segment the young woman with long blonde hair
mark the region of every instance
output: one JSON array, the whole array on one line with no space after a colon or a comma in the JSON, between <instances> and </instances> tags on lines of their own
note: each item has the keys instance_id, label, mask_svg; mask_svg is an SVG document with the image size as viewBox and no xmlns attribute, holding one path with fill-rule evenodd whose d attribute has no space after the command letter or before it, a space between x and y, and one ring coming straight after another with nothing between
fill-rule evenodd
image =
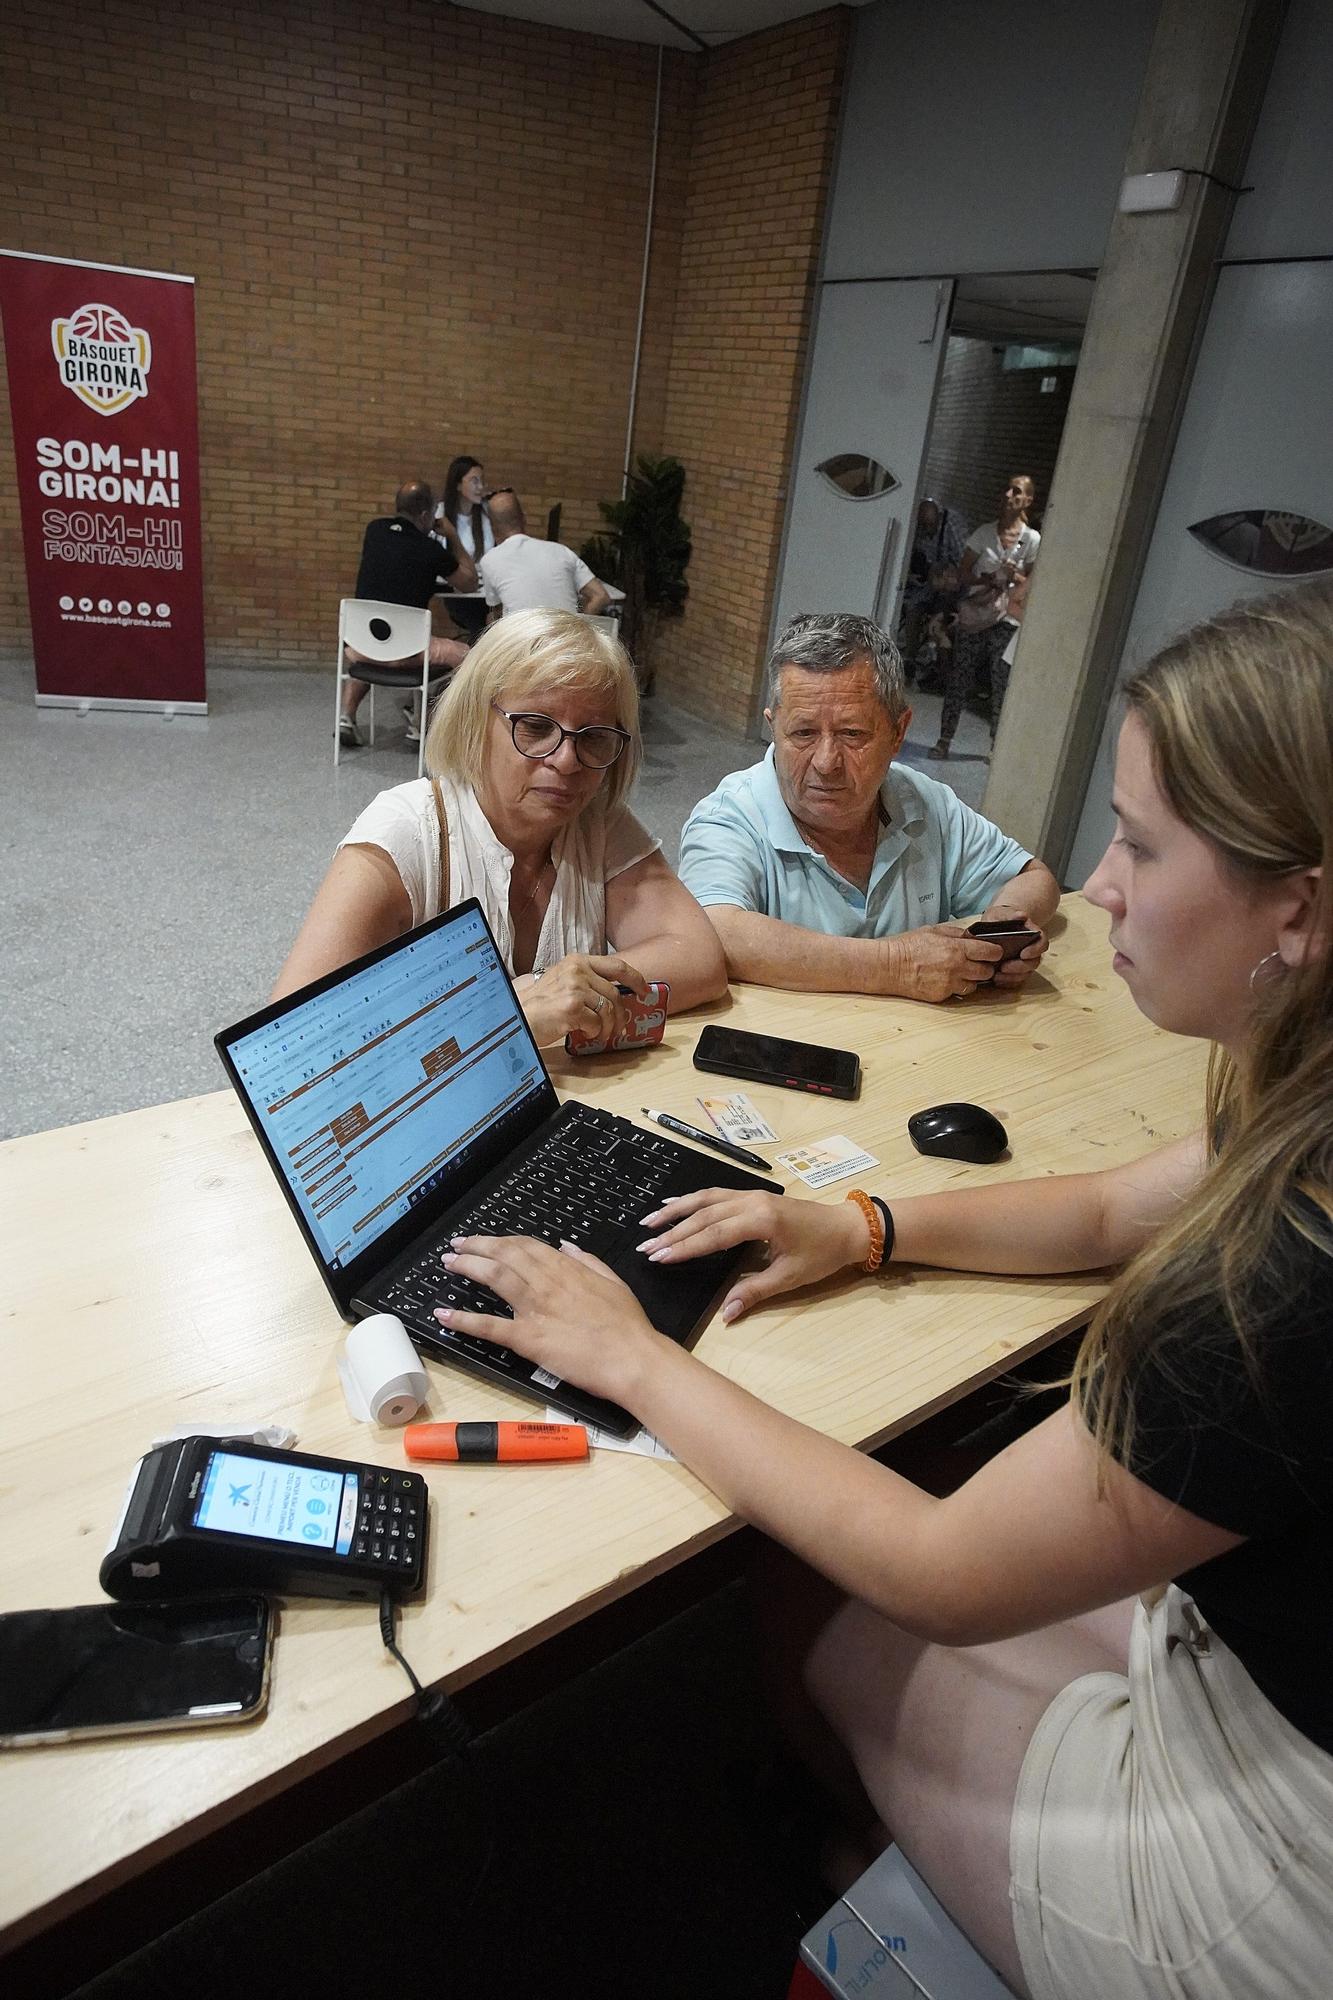
<instances>
[{"instance_id":1,"label":"young woman with long blonde hair","mask_svg":"<svg viewBox=\"0 0 1333 2000\"><path fill-rule=\"evenodd\" d=\"M1115 776L1116 833L1084 893L1109 915L1115 969L1157 1025L1216 1045L1201 1132L1124 1168L894 1201L888 1235L893 1261L1008 1273L1124 1266L1089 1330L1066 1401L944 1499L776 1413L655 1334L619 1281L584 1257L513 1239L469 1239L449 1261L513 1305L502 1338L552 1371L629 1407L732 1507L838 1588L804 1655L805 1686L887 1828L1015 1992L1040 2000L1291 1999L1323 1989L1333 1918L1333 1131L1333 895L1325 865L1333 839L1333 593L1321 588L1246 605L1183 636L1129 683ZM733 1286L723 1317L867 1259L875 1234L862 1208L712 1192L650 1216L644 1254L668 1262L758 1237L769 1242L768 1269ZM489 1332L484 1315L440 1314L470 1333Z\"/></svg>"}]
</instances>

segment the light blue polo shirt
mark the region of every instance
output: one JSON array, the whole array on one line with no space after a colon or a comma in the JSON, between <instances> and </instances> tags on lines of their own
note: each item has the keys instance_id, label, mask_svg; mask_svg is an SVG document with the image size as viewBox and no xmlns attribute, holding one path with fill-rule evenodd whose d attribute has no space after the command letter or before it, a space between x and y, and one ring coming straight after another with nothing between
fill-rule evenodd
<instances>
[{"instance_id":1,"label":"light blue polo shirt","mask_svg":"<svg viewBox=\"0 0 1333 2000\"><path fill-rule=\"evenodd\" d=\"M731 905L830 935L883 937L946 920L976 917L1033 856L959 799L949 787L899 763L892 764L880 792L885 816L865 895L804 842L781 796L771 746L762 762L730 775L690 813L681 837L679 874L701 905Z\"/></svg>"}]
</instances>

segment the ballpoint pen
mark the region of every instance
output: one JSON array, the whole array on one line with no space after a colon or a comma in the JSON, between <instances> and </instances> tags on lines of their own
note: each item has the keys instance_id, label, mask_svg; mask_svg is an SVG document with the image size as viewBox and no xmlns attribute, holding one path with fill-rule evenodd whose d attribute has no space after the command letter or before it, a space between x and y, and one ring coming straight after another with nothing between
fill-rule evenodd
<instances>
[{"instance_id":1,"label":"ballpoint pen","mask_svg":"<svg viewBox=\"0 0 1333 2000\"><path fill-rule=\"evenodd\" d=\"M756 1155L727 1141L703 1131L662 1111L641 1106L642 1115L668 1130L695 1141L745 1165L767 1172L773 1171L769 1163Z\"/></svg>"}]
</instances>

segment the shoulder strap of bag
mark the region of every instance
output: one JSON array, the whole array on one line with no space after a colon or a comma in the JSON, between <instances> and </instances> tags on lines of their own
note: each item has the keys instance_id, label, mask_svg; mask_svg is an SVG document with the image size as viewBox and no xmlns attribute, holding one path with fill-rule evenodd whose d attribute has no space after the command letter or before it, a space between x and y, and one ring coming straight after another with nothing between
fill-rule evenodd
<instances>
[{"instance_id":1,"label":"shoulder strap of bag","mask_svg":"<svg viewBox=\"0 0 1333 2000\"><path fill-rule=\"evenodd\" d=\"M440 885L440 897L439 914L450 908L450 864L448 823L441 786L437 777L432 776L430 780L437 819Z\"/></svg>"}]
</instances>

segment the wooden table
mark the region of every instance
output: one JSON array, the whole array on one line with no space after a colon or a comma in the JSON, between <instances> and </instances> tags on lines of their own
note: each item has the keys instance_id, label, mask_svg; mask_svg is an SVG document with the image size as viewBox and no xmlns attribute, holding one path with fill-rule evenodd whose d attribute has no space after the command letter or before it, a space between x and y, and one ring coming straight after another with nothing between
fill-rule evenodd
<instances>
[{"instance_id":1,"label":"wooden table","mask_svg":"<svg viewBox=\"0 0 1333 2000\"><path fill-rule=\"evenodd\" d=\"M131 1466L154 1435L185 1424L289 1422L309 1450L401 1463L399 1433L361 1428L348 1418L334 1369L342 1327L234 1098L223 1092L9 1142L0 1148L4 1457L0 1504L0 1608L96 1601L98 1567ZM552 1064L560 1090L634 1114L644 1100L699 1122L696 1093L726 1089L728 1080L694 1071L689 1060L703 1019L858 1048L865 1068L861 1098L853 1105L750 1085L783 1145L845 1131L881 1160L868 1185L900 1193L1113 1164L1189 1130L1201 1110L1202 1051L1150 1027L1110 971L1103 916L1069 897L1042 972L1021 995L982 994L948 1006L746 989L669 1027L665 1045L647 1054ZM410 1693L368 1606L294 1600L283 1605L268 1718L225 1730L0 1753L0 1818L8 1848L0 1898L2 1946L14 1946L103 1891L406 1718ZM735 1521L686 1469L673 1464L602 1452L584 1465L429 1469L434 1517L428 1596L401 1616L404 1649L422 1677L457 1688L729 1531ZM698 1349L707 1362L786 1411L853 1445L872 1447L989 1379L1080 1321L1104 1290L1097 1276L1010 1278L909 1270L886 1278L850 1277L820 1294L705 1328ZM912 1110L960 1096L987 1104L1009 1127L1013 1158L984 1169L915 1155L904 1128ZM431 1361L430 1415L462 1419L531 1413L531 1406Z\"/></svg>"}]
</instances>

